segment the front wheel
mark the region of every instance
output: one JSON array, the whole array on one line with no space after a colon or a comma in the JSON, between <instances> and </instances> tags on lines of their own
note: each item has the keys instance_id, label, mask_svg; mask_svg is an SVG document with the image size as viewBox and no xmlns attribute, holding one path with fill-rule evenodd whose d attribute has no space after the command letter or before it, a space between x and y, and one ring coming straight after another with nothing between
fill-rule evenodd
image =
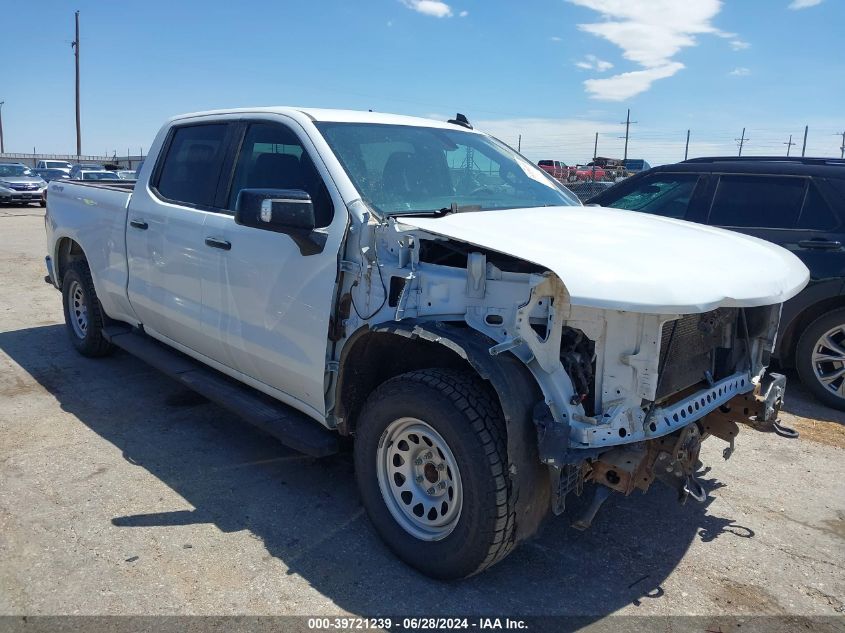
<instances>
[{"instance_id":1,"label":"front wheel","mask_svg":"<svg viewBox=\"0 0 845 633\"><path fill-rule=\"evenodd\" d=\"M840 410L845 410L845 308L840 308L825 314L813 321L803 332L796 347L795 365L803 384L823 403Z\"/></svg>"},{"instance_id":2,"label":"front wheel","mask_svg":"<svg viewBox=\"0 0 845 633\"><path fill-rule=\"evenodd\" d=\"M106 318L96 294L87 261L82 260L72 261L63 276L62 283L63 306L67 331L74 346L82 355L93 357L106 356L114 350L112 344L105 339L102 332Z\"/></svg>"},{"instance_id":3,"label":"front wheel","mask_svg":"<svg viewBox=\"0 0 845 633\"><path fill-rule=\"evenodd\" d=\"M461 578L481 571L503 558L514 546L514 510L507 479L507 452L505 424L494 393L473 373L452 370L434 369L409 372L385 382L370 396L360 416L354 447L356 475L366 511L382 538L400 559L427 575L443 579Z\"/></svg>"}]
</instances>

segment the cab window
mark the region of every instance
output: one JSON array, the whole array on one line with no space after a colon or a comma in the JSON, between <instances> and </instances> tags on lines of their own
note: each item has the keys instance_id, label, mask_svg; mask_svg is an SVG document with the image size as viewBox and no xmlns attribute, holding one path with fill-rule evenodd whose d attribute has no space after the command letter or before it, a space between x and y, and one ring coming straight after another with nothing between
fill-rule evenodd
<instances>
[{"instance_id":1,"label":"cab window","mask_svg":"<svg viewBox=\"0 0 845 633\"><path fill-rule=\"evenodd\" d=\"M244 189L280 189L305 191L312 199L317 227L327 227L333 218L333 208L330 196L313 162L299 139L293 131L280 123L249 123L237 160L228 199L228 209L234 213L240 191Z\"/></svg>"},{"instance_id":2,"label":"cab window","mask_svg":"<svg viewBox=\"0 0 845 633\"><path fill-rule=\"evenodd\" d=\"M181 126L174 129L166 153L159 169L154 188L165 199L191 206L206 207L213 206L225 152L225 140L228 125L223 123Z\"/></svg>"}]
</instances>

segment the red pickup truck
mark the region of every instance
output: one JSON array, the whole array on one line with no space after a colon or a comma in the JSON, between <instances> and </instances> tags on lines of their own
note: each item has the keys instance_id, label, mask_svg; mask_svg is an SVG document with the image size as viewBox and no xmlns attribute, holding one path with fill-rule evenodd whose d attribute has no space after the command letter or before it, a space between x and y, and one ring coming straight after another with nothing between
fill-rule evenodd
<instances>
[{"instance_id":1,"label":"red pickup truck","mask_svg":"<svg viewBox=\"0 0 845 633\"><path fill-rule=\"evenodd\" d=\"M539 160L538 166L555 178L561 180L566 180L569 172L569 168L564 162L553 160Z\"/></svg>"}]
</instances>

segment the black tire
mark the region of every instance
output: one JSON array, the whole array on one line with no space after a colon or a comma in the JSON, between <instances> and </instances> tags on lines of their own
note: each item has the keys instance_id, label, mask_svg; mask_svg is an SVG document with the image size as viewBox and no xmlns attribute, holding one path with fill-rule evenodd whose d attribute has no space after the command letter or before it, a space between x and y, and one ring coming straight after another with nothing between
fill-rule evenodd
<instances>
[{"instance_id":1,"label":"black tire","mask_svg":"<svg viewBox=\"0 0 845 633\"><path fill-rule=\"evenodd\" d=\"M63 307L67 330L72 343L79 353L85 356L92 357L106 356L114 351L114 346L104 338L102 331L107 318L104 313L97 297L88 265L85 260L74 260L69 265L63 276L62 284ZM78 288L85 308L85 316L86 326L83 331L81 326L74 326L75 313L74 300L71 294L76 293Z\"/></svg>"},{"instance_id":2,"label":"black tire","mask_svg":"<svg viewBox=\"0 0 845 633\"><path fill-rule=\"evenodd\" d=\"M46 208L46 201L43 200L39 202L40 207L44 208L45 206Z\"/></svg>"},{"instance_id":3,"label":"black tire","mask_svg":"<svg viewBox=\"0 0 845 633\"><path fill-rule=\"evenodd\" d=\"M795 352L795 365L801 381L818 400L831 407L840 410L845 410L845 397L840 396L832 389L824 385L817 376L812 358L813 352L823 335L840 325L845 332L845 308L839 308L823 315L814 320L803 332L798 341ZM828 367L822 366L822 370L826 373L845 367L845 363L837 362L830 362ZM842 391L845 392L845 376L840 380L833 381L832 386L836 388L842 384ZM845 351L845 336L837 338L835 342L840 343L843 351Z\"/></svg>"},{"instance_id":4,"label":"black tire","mask_svg":"<svg viewBox=\"0 0 845 633\"><path fill-rule=\"evenodd\" d=\"M514 547L515 514L507 476L507 447L505 423L494 393L474 373L442 369L429 369L410 372L386 381L370 395L360 415L354 445L356 475L365 508L376 529L391 550L404 562L431 577L442 579L462 578L482 571L505 557ZM439 540L423 540L410 533L392 515L378 482L378 448L391 423L402 418L414 418L424 421L444 439L456 462L462 485L462 505L452 532Z\"/></svg>"}]
</instances>

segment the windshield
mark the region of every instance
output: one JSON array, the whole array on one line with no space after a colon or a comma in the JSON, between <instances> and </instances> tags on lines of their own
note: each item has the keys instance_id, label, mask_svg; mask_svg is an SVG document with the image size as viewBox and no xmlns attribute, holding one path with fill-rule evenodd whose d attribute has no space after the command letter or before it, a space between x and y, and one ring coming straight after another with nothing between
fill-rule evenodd
<instances>
[{"instance_id":1,"label":"windshield","mask_svg":"<svg viewBox=\"0 0 845 633\"><path fill-rule=\"evenodd\" d=\"M45 161L46 167L51 168L56 168L61 169L70 167L69 163L62 161Z\"/></svg>"},{"instance_id":2,"label":"windshield","mask_svg":"<svg viewBox=\"0 0 845 633\"><path fill-rule=\"evenodd\" d=\"M481 210L548 206L572 206L580 204L576 198L540 169L503 144L485 135L457 130L398 125L323 122L316 124L364 200L375 210L384 215L438 212L442 209L468 207Z\"/></svg>"},{"instance_id":3,"label":"windshield","mask_svg":"<svg viewBox=\"0 0 845 633\"><path fill-rule=\"evenodd\" d=\"M32 176L36 175L27 167L23 165L11 164L7 164L3 165L0 165L0 177L9 177Z\"/></svg>"}]
</instances>

